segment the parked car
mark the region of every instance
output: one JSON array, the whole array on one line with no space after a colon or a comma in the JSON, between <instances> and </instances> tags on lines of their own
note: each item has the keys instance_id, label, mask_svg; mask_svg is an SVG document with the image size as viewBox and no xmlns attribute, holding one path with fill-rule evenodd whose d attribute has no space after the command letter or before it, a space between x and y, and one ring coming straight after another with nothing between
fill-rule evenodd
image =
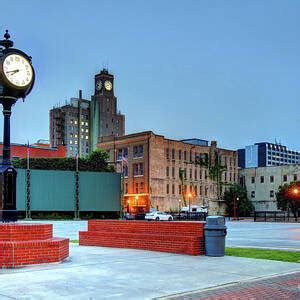
<instances>
[{"instance_id":1,"label":"parked car","mask_svg":"<svg viewBox=\"0 0 300 300\"><path fill-rule=\"evenodd\" d=\"M207 213L207 206L202 206L194 205L189 206L191 207L187 206L181 208L181 213Z\"/></svg>"},{"instance_id":2,"label":"parked car","mask_svg":"<svg viewBox=\"0 0 300 300\"><path fill-rule=\"evenodd\" d=\"M153 212L147 213L145 217L145 220L149 220L147 221L154 220L158 221L162 220L167 221L172 221L173 219L172 215L168 214L164 212L159 212L155 211Z\"/></svg>"},{"instance_id":3,"label":"parked car","mask_svg":"<svg viewBox=\"0 0 300 300\"><path fill-rule=\"evenodd\" d=\"M125 213L124 216L125 219L128 220L134 220L135 219L134 215L133 215L129 213Z\"/></svg>"}]
</instances>

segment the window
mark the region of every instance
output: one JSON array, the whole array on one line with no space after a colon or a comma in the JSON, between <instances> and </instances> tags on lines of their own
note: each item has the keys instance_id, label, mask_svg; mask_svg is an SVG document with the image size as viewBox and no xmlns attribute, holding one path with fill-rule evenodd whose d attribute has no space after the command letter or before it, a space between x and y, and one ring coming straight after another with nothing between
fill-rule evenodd
<instances>
[{"instance_id":1,"label":"window","mask_svg":"<svg viewBox=\"0 0 300 300\"><path fill-rule=\"evenodd\" d=\"M251 182L252 184L255 183L255 177L251 177Z\"/></svg>"},{"instance_id":2,"label":"window","mask_svg":"<svg viewBox=\"0 0 300 300\"><path fill-rule=\"evenodd\" d=\"M138 146L134 146L134 158L137 158L138 156Z\"/></svg>"},{"instance_id":3,"label":"window","mask_svg":"<svg viewBox=\"0 0 300 300\"><path fill-rule=\"evenodd\" d=\"M251 191L251 198L255 198L255 191Z\"/></svg>"},{"instance_id":4,"label":"window","mask_svg":"<svg viewBox=\"0 0 300 300\"><path fill-rule=\"evenodd\" d=\"M190 150L190 160L191 162L193 157L192 156L192 150Z\"/></svg>"},{"instance_id":5,"label":"window","mask_svg":"<svg viewBox=\"0 0 300 300\"><path fill-rule=\"evenodd\" d=\"M270 198L273 198L274 196L274 190L270 190Z\"/></svg>"},{"instance_id":6,"label":"window","mask_svg":"<svg viewBox=\"0 0 300 300\"><path fill-rule=\"evenodd\" d=\"M197 186L194 187L194 192L197 197L198 190L197 192Z\"/></svg>"},{"instance_id":7,"label":"window","mask_svg":"<svg viewBox=\"0 0 300 300\"><path fill-rule=\"evenodd\" d=\"M143 192L144 188L144 182L141 182L140 185L140 191Z\"/></svg>"},{"instance_id":8,"label":"window","mask_svg":"<svg viewBox=\"0 0 300 300\"><path fill-rule=\"evenodd\" d=\"M190 193L193 193L193 186L191 184L189 189Z\"/></svg>"},{"instance_id":9,"label":"window","mask_svg":"<svg viewBox=\"0 0 300 300\"><path fill-rule=\"evenodd\" d=\"M287 175L283 175L283 181L286 182L287 180Z\"/></svg>"},{"instance_id":10,"label":"window","mask_svg":"<svg viewBox=\"0 0 300 300\"><path fill-rule=\"evenodd\" d=\"M202 180L202 170L200 168L199 175L199 179Z\"/></svg>"},{"instance_id":11,"label":"window","mask_svg":"<svg viewBox=\"0 0 300 300\"><path fill-rule=\"evenodd\" d=\"M166 193L169 194L169 184L167 184L166 187Z\"/></svg>"},{"instance_id":12,"label":"window","mask_svg":"<svg viewBox=\"0 0 300 300\"><path fill-rule=\"evenodd\" d=\"M139 166L139 175L144 175L144 172L143 163L140 163Z\"/></svg>"},{"instance_id":13,"label":"window","mask_svg":"<svg viewBox=\"0 0 300 300\"><path fill-rule=\"evenodd\" d=\"M199 190L199 194L202 195L202 186L200 186Z\"/></svg>"},{"instance_id":14,"label":"window","mask_svg":"<svg viewBox=\"0 0 300 300\"><path fill-rule=\"evenodd\" d=\"M172 160L175 160L175 150L176 149L172 148Z\"/></svg>"},{"instance_id":15,"label":"window","mask_svg":"<svg viewBox=\"0 0 300 300\"><path fill-rule=\"evenodd\" d=\"M195 168L194 173L195 181L197 181L197 175L198 173L196 169Z\"/></svg>"},{"instance_id":16,"label":"window","mask_svg":"<svg viewBox=\"0 0 300 300\"><path fill-rule=\"evenodd\" d=\"M134 176L135 176L139 175L138 170L138 164L134 164Z\"/></svg>"},{"instance_id":17,"label":"window","mask_svg":"<svg viewBox=\"0 0 300 300\"><path fill-rule=\"evenodd\" d=\"M180 149L178 152L178 157L180 161L182 158L182 151Z\"/></svg>"},{"instance_id":18,"label":"window","mask_svg":"<svg viewBox=\"0 0 300 300\"><path fill-rule=\"evenodd\" d=\"M297 174L294 174L293 179L295 181L297 181L298 177L297 179Z\"/></svg>"},{"instance_id":19,"label":"window","mask_svg":"<svg viewBox=\"0 0 300 300\"><path fill-rule=\"evenodd\" d=\"M181 195L182 191L182 187L179 183L178 190L179 195Z\"/></svg>"},{"instance_id":20,"label":"window","mask_svg":"<svg viewBox=\"0 0 300 300\"><path fill-rule=\"evenodd\" d=\"M274 176L272 174L270 177L270 182L273 183L274 181Z\"/></svg>"},{"instance_id":21,"label":"window","mask_svg":"<svg viewBox=\"0 0 300 300\"><path fill-rule=\"evenodd\" d=\"M187 172L185 167L184 172L184 179L187 179Z\"/></svg>"},{"instance_id":22,"label":"window","mask_svg":"<svg viewBox=\"0 0 300 300\"><path fill-rule=\"evenodd\" d=\"M190 169L190 179L192 179L192 169Z\"/></svg>"},{"instance_id":23,"label":"window","mask_svg":"<svg viewBox=\"0 0 300 300\"><path fill-rule=\"evenodd\" d=\"M172 194L175 195L175 186L176 185L172 184Z\"/></svg>"},{"instance_id":24,"label":"window","mask_svg":"<svg viewBox=\"0 0 300 300\"><path fill-rule=\"evenodd\" d=\"M169 159L169 148L166 148L166 159Z\"/></svg>"},{"instance_id":25,"label":"window","mask_svg":"<svg viewBox=\"0 0 300 300\"><path fill-rule=\"evenodd\" d=\"M264 176L260 176L260 183L264 183Z\"/></svg>"},{"instance_id":26,"label":"window","mask_svg":"<svg viewBox=\"0 0 300 300\"><path fill-rule=\"evenodd\" d=\"M138 193L139 193L138 187L138 183L136 183L135 186L135 192Z\"/></svg>"},{"instance_id":27,"label":"window","mask_svg":"<svg viewBox=\"0 0 300 300\"><path fill-rule=\"evenodd\" d=\"M128 183L126 183L125 186L125 194L129 193L128 192Z\"/></svg>"},{"instance_id":28,"label":"window","mask_svg":"<svg viewBox=\"0 0 300 300\"><path fill-rule=\"evenodd\" d=\"M207 170L204 171L204 177L206 181L207 179Z\"/></svg>"},{"instance_id":29,"label":"window","mask_svg":"<svg viewBox=\"0 0 300 300\"><path fill-rule=\"evenodd\" d=\"M143 145L139 145L139 154L138 152L139 157L143 157Z\"/></svg>"},{"instance_id":30,"label":"window","mask_svg":"<svg viewBox=\"0 0 300 300\"><path fill-rule=\"evenodd\" d=\"M169 177L169 167L166 167L166 177Z\"/></svg>"},{"instance_id":31,"label":"window","mask_svg":"<svg viewBox=\"0 0 300 300\"><path fill-rule=\"evenodd\" d=\"M187 160L187 153L188 152L184 151L184 160Z\"/></svg>"},{"instance_id":32,"label":"window","mask_svg":"<svg viewBox=\"0 0 300 300\"><path fill-rule=\"evenodd\" d=\"M124 166L123 171L125 177L128 177L128 166Z\"/></svg>"},{"instance_id":33,"label":"window","mask_svg":"<svg viewBox=\"0 0 300 300\"><path fill-rule=\"evenodd\" d=\"M172 167L172 178L175 178L175 167Z\"/></svg>"}]
</instances>

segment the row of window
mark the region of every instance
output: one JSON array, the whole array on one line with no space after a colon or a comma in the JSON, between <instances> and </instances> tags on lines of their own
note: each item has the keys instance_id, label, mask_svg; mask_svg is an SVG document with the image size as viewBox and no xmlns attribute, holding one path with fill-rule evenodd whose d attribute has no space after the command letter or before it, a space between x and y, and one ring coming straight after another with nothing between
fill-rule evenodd
<instances>
[{"instance_id":1,"label":"row of window","mask_svg":"<svg viewBox=\"0 0 300 300\"><path fill-rule=\"evenodd\" d=\"M198 187L196 184L195 186L191 185L189 187L189 192L188 190L188 186L179 184L177 188L178 193L180 196L183 192L183 194L187 194L188 192L193 194L193 196L197 196L198 194ZM176 191L175 190L176 184L166 184L166 194L169 194L176 195ZM203 195L207 196L208 194L208 187L206 186L199 186L199 195Z\"/></svg>"},{"instance_id":2,"label":"row of window","mask_svg":"<svg viewBox=\"0 0 300 300\"><path fill-rule=\"evenodd\" d=\"M127 160L129 155L129 148L127 147L123 148L121 148L117 150L117 160ZM133 158L142 158L144 153L144 146L142 145L135 145L137 146L133 146Z\"/></svg>"},{"instance_id":3,"label":"row of window","mask_svg":"<svg viewBox=\"0 0 300 300\"><path fill-rule=\"evenodd\" d=\"M185 150L184 151L180 150L178 150L178 160L182 160L187 161L188 159L192 162L194 157L195 160L199 159L206 160L208 159L208 153L199 153L195 152L193 157L193 155L193 153L191 149L189 152ZM169 160L169 159L173 160L177 159L175 157L175 149L173 148L172 147L171 152L169 148L166 148L165 151L166 159ZM234 159L231 157L224 156L224 163L225 165L229 164L230 166L234 165ZM188 153L189 154L189 158L188 155Z\"/></svg>"},{"instance_id":4,"label":"row of window","mask_svg":"<svg viewBox=\"0 0 300 300\"><path fill-rule=\"evenodd\" d=\"M144 187L144 182L139 182L141 183L135 183L134 187L135 191L136 194L145 192ZM126 195L128 192L128 183L125 183L124 192Z\"/></svg>"},{"instance_id":5,"label":"row of window","mask_svg":"<svg viewBox=\"0 0 300 300\"><path fill-rule=\"evenodd\" d=\"M194 169L194 173L192 169L189 169L189 178L191 181L193 178L196 182L198 179L198 170L196 169ZM226 180L232 181L232 178L235 182L235 174L234 172L233 177L231 172L224 172L223 177L224 181L228 181ZM205 179L206 181L208 177L207 169L201 170L200 168L199 173L199 180ZM184 169L179 168L178 171L178 178L180 178L181 174L182 171L184 179L187 179L187 170L186 168ZM170 167L168 166L167 165L165 172L166 177L170 177ZM175 178L175 167L171 167L171 176L173 178ZM193 176L194 174L194 178Z\"/></svg>"},{"instance_id":6,"label":"row of window","mask_svg":"<svg viewBox=\"0 0 300 300\"><path fill-rule=\"evenodd\" d=\"M283 175L283 182L287 182L288 180L288 175ZM260 176L260 183L264 183L265 181L265 176ZM274 177L272 174L269 178L270 183L273 183L274 181ZM297 174L294 174L293 177L293 181L297 181L298 179L298 178ZM254 184L255 182L255 177L251 177L251 183Z\"/></svg>"},{"instance_id":7,"label":"row of window","mask_svg":"<svg viewBox=\"0 0 300 300\"><path fill-rule=\"evenodd\" d=\"M137 164L133 164L133 168L134 176L143 176L144 174L144 164L142 163L135 163ZM125 177L128 177L129 170L127 165L126 164L123 168L123 173Z\"/></svg>"},{"instance_id":8,"label":"row of window","mask_svg":"<svg viewBox=\"0 0 300 300\"><path fill-rule=\"evenodd\" d=\"M70 125L71 124L77 125L78 123L78 121L76 120L71 119L70 121ZM82 126L86 125L84 126L88 126L88 122L86 122L82 121L81 124Z\"/></svg>"},{"instance_id":9,"label":"row of window","mask_svg":"<svg viewBox=\"0 0 300 300\"><path fill-rule=\"evenodd\" d=\"M269 193L270 198L274 198L275 192L274 194L274 190L270 190L270 195ZM251 198L255 198L255 191L251 191Z\"/></svg>"}]
</instances>

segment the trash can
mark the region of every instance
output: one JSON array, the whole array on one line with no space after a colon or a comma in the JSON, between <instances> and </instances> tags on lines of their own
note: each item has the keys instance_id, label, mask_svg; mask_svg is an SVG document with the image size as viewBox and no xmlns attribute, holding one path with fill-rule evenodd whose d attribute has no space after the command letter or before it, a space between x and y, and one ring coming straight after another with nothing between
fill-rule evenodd
<instances>
[{"instance_id":1,"label":"trash can","mask_svg":"<svg viewBox=\"0 0 300 300\"><path fill-rule=\"evenodd\" d=\"M225 255L225 237L227 233L227 228L225 225L225 218L222 216L210 216L206 218L206 225L204 226L205 236L205 255L207 256L220 257Z\"/></svg>"}]
</instances>

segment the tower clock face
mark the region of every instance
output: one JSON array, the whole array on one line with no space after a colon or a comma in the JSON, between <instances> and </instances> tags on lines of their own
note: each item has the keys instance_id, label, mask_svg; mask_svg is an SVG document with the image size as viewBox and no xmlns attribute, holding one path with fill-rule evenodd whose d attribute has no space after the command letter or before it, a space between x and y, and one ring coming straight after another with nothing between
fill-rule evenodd
<instances>
[{"instance_id":1,"label":"tower clock face","mask_svg":"<svg viewBox=\"0 0 300 300\"><path fill-rule=\"evenodd\" d=\"M3 64L3 72L6 79L12 86L19 88L25 88L29 86L32 82L33 80L33 70L31 65L28 59L25 57L19 54L10 54L4 59Z\"/></svg>"},{"instance_id":2,"label":"tower clock face","mask_svg":"<svg viewBox=\"0 0 300 300\"><path fill-rule=\"evenodd\" d=\"M101 90L102 86L102 83L99 79L96 83L96 89L97 91Z\"/></svg>"},{"instance_id":3,"label":"tower clock face","mask_svg":"<svg viewBox=\"0 0 300 300\"><path fill-rule=\"evenodd\" d=\"M111 91L112 89L112 83L108 80L106 80L104 84L105 88L107 91Z\"/></svg>"}]
</instances>

